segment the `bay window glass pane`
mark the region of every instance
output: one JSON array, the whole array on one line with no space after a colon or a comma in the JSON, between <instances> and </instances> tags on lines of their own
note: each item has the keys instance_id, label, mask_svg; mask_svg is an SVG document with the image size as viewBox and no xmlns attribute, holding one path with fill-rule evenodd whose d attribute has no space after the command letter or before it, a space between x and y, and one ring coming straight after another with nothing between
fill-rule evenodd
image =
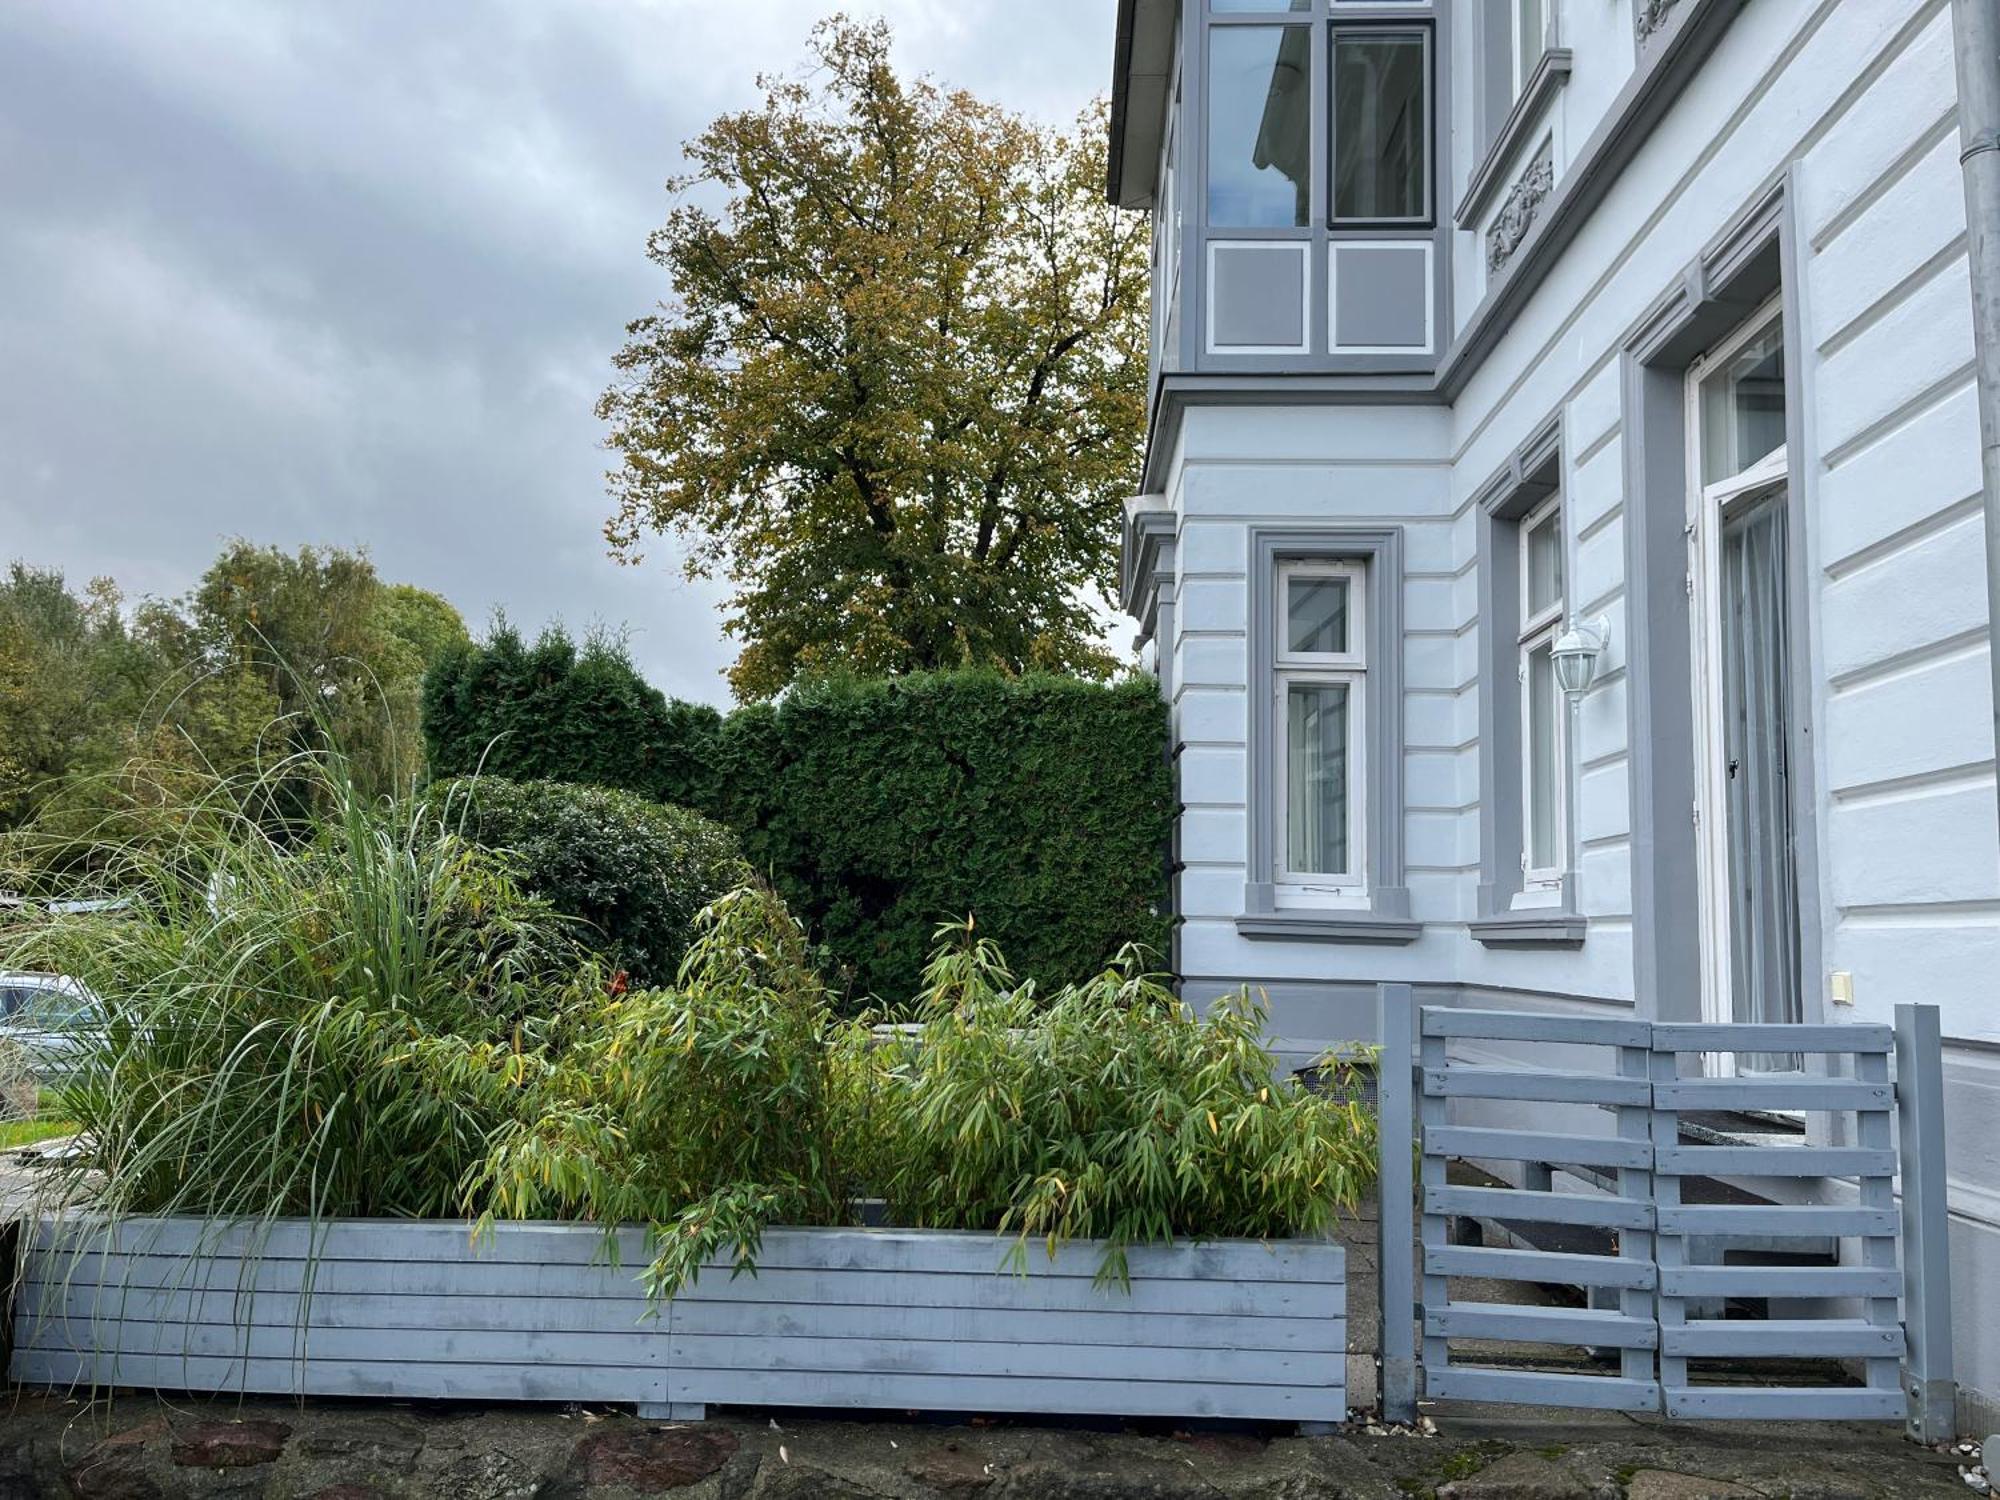
<instances>
[{"instance_id":1,"label":"bay window glass pane","mask_svg":"<svg viewBox=\"0 0 2000 1500\"><path fill-rule=\"evenodd\" d=\"M1551 646L1546 642L1529 652L1527 676L1527 732L1529 813L1528 824L1528 864L1531 869L1546 870L1558 867L1556 814L1560 792L1557 723L1560 696L1554 676Z\"/></svg>"},{"instance_id":2,"label":"bay window glass pane","mask_svg":"<svg viewBox=\"0 0 2000 1500\"><path fill-rule=\"evenodd\" d=\"M1562 597L1564 585L1559 511L1555 511L1536 524L1527 534L1526 549L1527 617L1533 618L1557 603Z\"/></svg>"},{"instance_id":3,"label":"bay window glass pane","mask_svg":"<svg viewBox=\"0 0 2000 1500\"><path fill-rule=\"evenodd\" d=\"M1287 685L1287 870L1294 874L1350 874L1349 826L1350 772L1348 753L1349 687L1345 684L1292 683Z\"/></svg>"},{"instance_id":4,"label":"bay window glass pane","mask_svg":"<svg viewBox=\"0 0 2000 1500\"><path fill-rule=\"evenodd\" d=\"M1776 320L1703 381L1701 403L1702 483L1711 484L1747 470L1785 443L1785 379L1782 323Z\"/></svg>"},{"instance_id":5,"label":"bay window glass pane","mask_svg":"<svg viewBox=\"0 0 2000 1500\"><path fill-rule=\"evenodd\" d=\"M1336 220L1420 220L1428 217L1428 87L1427 42L1424 33L1356 28L1334 32L1332 83L1333 145L1333 215Z\"/></svg>"},{"instance_id":6,"label":"bay window glass pane","mask_svg":"<svg viewBox=\"0 0 2000 1500\"><path fill-rule=\"evenodd\" d=\"M1345 578L1294 575L1288 579L1286 592L1287 604L1286 650L1292 653L1345 654L1348 650L1349 581Z\"/></svg>"},{"instance_id":7,"label":"bay window glass pane","mask_svg":"<svg viewBox=\"0 0 2000 1500\"><path fill-rule=\"evenodd\" d=\"M1209 9L1214 14L1236 14L1283 11L1308 12L1312 9L1311 0L1276 0L1210 0Z\"/></svg>"},{"instance_id":8,"label":"bay window glass pane","mask_svg":"<svg viewBox=\"0 0 2000 1500\"><path fill-rule=\"evenodd\" d=\"M1311 134L1310 29L1302 26L1229 26L1211 30L1207 207L1211 227L1304 227L1310 222L1312 163Z\"/></svg>"}]
</instances>

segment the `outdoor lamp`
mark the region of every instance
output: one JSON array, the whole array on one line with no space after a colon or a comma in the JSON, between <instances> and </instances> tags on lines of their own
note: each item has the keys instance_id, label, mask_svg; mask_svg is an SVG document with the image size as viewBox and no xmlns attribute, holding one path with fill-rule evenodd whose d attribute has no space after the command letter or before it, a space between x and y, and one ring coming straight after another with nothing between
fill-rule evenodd
<instances>
[{"instance_id":1,"label":"outdoor lamp","mask_svg":"<svg viewBox=\"0 0 2000 1500\"><path fill-rule=\"evenodd\" d=\"M1600 661L1608 645L1610 630L1609 620L1601 615L1590 621L1572 618L1568 627L1550 649L1557 682L1572 704L1578 703L1596 677Z\"/></svg>"}]
</instances>

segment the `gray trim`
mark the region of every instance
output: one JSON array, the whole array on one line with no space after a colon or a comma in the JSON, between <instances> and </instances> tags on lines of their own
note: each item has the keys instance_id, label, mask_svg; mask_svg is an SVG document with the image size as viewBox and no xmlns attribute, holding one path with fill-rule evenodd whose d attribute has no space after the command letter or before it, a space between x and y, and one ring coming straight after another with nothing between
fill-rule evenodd
<instances>
[{"instance_id":1,"label":"gray trim","mask_svg":"<svg viewBox=\"0 0 2000 1500\"><path fill-rule=\"evenodd\" d=\"M1375 916L1363 911L1300 911L1287 909L1281 912L1245 913L1234 920L1239 935L1247 939L1299 942L1410 944L1421 935L1423 924L1411 918Z\"/></svg>"},{"instance_id":2,"label":"gray trim","mask_svg":"<svg viewBox=\"0 0 2000 1500\"><path fill-rule=\"evenodd\" d=\"M1113 86L1109 130L1106 189L1107 200L1123 208L1151 208L1158 190L1158 154L1164 138L1164 115L1172 94L1172 68L1178 0L1119 0L1114 47Z\"/></svg>"},{"instance_id":3,"label":"gray trim","mask_svg":"<svg viewBox=\"0 0 2000 1500\"><path fill-rule=\"evenodd\" d=\"M1477 168L1451 217L1460 229L1468 229L1486 209L1505 176L1505 169L1538 127L1548 106L1567 81L1574 65L1570 48L1546 48L1520 97L1516 99Z\"/></svg>"},{"instance_id":4,"label":"gray trim","mask_svg":"<svg viewBox=\"0 0 2000 1500\"><path fill-rule=\"evenodd\" d=\"M1247 841L1245 912L1236 925L1243 936L1346 942L1411 942L1421 933L1421 923L1410 920L1409 891L1404 883L1403 528L1332 526L1251 527L1248 534ZM1368 742L1366 856L1369 908L1337 911L1279 910L1275 903L1276 817L1273 768L1276 742L1272 691L1276 624L1276 573L1279 563L1302 558L1355 559L1368 565L1368 652L1365 699Z\"/></svg>"},{"instance_id":5,"label":"gray trim","mask_svg":"<svg viewBox=\"0 0 2000 1500\"><path fill-rule=\"evenodd\" d=\"M1571 910L1526 910L1474 920L1466 925L1469 935L1487 947L1547 948L1552 947L1574 948L1583 945L1587 931L1587 919Z\"/></svg>"},{"instance_id":6,"label":"gray trim","mask_svg":"<svg viewBox=\"0 0 2000 1500\"><path fill-rule=\"evenodd\" d=\"M1501 339L1523 307L1720 40L1747 0L1685 0L1665 33L1655 41L1608 109L1602 122L1571 160L1562 180L1546 204L1540 222L1506 272L1471 315L1461 336L1440 367L1438 386L1447 399L1454 398Z\"/></svg>"},{"instance_id":7,"label":"gray trim","mask_svg":"<svg viewBox=\"0 0 2000 1500\"><path fill-rule=\"evenodd\" d=\"M1163 375L1153 391L1142 482L1148 491L1163 491L1167 481L1167 468L1189 407L1282 404L1289 406L1417 406L1446 404L1429 374L1409 372L1364 374L1357 370L1346 373L1278 373L1173 372ZM1409 359L1376 356L1343 356L1344 366L1408 366Z\"/></svg>"},{"instance_id":8,"label":"gray trim","mask_svg":"<svg viewBox=\"0 0 2000 1500\"><path fill-rule=\"evenodd\" d=\"M1809 974L1802 1019L1816 1022L1824 1012L1824 950L1818 851L1817 774L1814 750L1807 530L1809 504L1805 393L1796 385L1805 360L1797 298L1801 278L1788 185L1781 181L1749 206L1675 281L1627 336L1624 359L1628 705L1631 779L1635 986L1637 995L1654 997L1657 1021L1699 1020L1701 988L1692 681L1686 540L1686 370L1699 355L1735 330L1776 292L1783 291L1787 362L1794 384L1788 395L1787 444L1790 461L1786 499L1792 670L1792 779L1802 978Z\"/></svg>"},{"instance_id":9,"label":"gray trim","mask_svg":"<svg viewBox=\"0 0 2000 1500\"><path fill-rule=\"evenodd\" d=\"M1511 901L1521 891L1522 809L1518 790L1522 781L1522 728L1516 708L1518 695L1499 692L1499 686L1515 680L1519 587L1517 523L1561 486L1561 413L1545 419L1478 491L1474 504L1481 682L1494 688L1479 695L1480 879L1476 900L1477 919L1468 925L1469 936L1490 947L1575 946L1583 942L1588 924L1576 909L1574 859L1568 858L1557 906L1515 912ZM1575 828L1574 775L1565 775L1566 828Z\"/></svg>"}]
</instances>

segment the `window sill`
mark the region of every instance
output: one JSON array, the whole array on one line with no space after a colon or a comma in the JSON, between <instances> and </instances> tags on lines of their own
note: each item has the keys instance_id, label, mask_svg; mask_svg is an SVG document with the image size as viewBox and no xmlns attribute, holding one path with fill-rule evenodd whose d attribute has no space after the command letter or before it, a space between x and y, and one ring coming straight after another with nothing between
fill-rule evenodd
<instances>
[{"instance_id":1,"label":"window sill","mask_svg":"<svg viewBox=\"0 0 2000 1500\"><path fill-rule=\"evenodd\" d=\"M1478 919L1467 925L1472 938L1488 947L1545 948L1582 946L1586 935L1587 919L1580 914L1560 908L1535 909L1529 908L1512 911L1504 915Z\"/></svg>"},{"instance_id":2,"label":"window sill","mask_svg":"<svg viewBox=\"0 0 2000 1500\"><path fill-rule=\"evenodd\" d=\"M1417 941L1424 924L1414 919L1355 909L1324 908L1315 910L1300 909L1263 913L1245 913L1234 920L1239 935L1250 940L1404 945Z\"/></svg>"},{"instance_id":3,"label":"window sill","mask_svg":"<svg viewBox=\"0 0 2000 1500\"><path fill-rule=\"evenodd\" d=\"M1566 48L1550 48L1544 52L1520 97L1516 100L1486 154L1472 174L1466 190L1453 214L1454 223L1461 229L1470 229L1491 203L1506 176L1506 170L1540 122L1549 102L1566 82L1572 67L1572 52Z\"/></svg>"}]
</instances>

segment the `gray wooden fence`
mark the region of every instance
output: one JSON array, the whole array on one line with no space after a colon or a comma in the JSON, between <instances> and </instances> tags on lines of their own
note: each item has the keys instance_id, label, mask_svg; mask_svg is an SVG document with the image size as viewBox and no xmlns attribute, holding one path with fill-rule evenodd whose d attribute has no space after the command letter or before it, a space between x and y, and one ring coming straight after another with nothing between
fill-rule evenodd
<instances>
[{"instance_id":1,"label":"gray wooden fence","mask_svg":"<svg viewBox=\"0 0 2000 1500\"><path fill-rule=\"evenodd\" d=\"M619 1269L605 1263L603 1235L587 1225L503 1224L475 1244L468 1224L373 1220L228 1226L163 1218L103 1226L43 1224L17 1300L12 1378L23 1383L306 1395L635 1402L644 1414L695 1417L707 1403L1295 1420L1327 1424L1346 1420L1345 1253L1336 1243L1233 1241L1133 1248L1130 1289L1094 1284L1103 1246L1075 1241L1051 1258L1033 1246L1020 1273L1003 1264L1013 1243L988 1234L890 1230L778 1229L766 1234L754 1276L714 1265L655 1316L636 1277L647 1251L637 1229L619 1236Z\"/></svg>"},{"instance_id":2,"label":"gray wooden fence","mask_svg":"<svg viewBox=\"0 0 2000 1500\"><path fill-rule=\"evenodd\" d=\"M1381 989L1383 1173L1383 1407L1392 1419L1413 1417L1419 1388L1436 1398L1665 1412L1670 1417L1906 1420L1913 1437L1942 1442L1953 1429L1939 1037L1934 1007L1898 1006L1896 1026L1677 1025L1635 1019L1414 1007L1407 985ZM1785 1113L1822 1121L1792 1145L1708 1144L1682 1127L1687 1113ZM1859 1383L1786 1384L1690 1370L1690 1361L1842 1359L1859 1372ZM1453 1349L1477 1340L1597 1350L1609 1364L1602 1372L1539 1370ZM1583 1306L1455 1300L1456 1277L1581 1288ZM1590 1247L1452 1244L1450 1225L1467 1221L1582 1233ZM1847 1245L1837 1264L1733 1263L1730 1248L1806 1241ZM1792 1054L1817 1060L1808 1072L1708 1076L1700 1059L1720 1054ZM1793 1316L1745 1321L1720 1316L1730 1299L1781 1299ZM1519 1187L1449 1181L1453 1161L1500 1165ZM1775 1184L1772 1199L1727 1189L1683 1202L1686 1182ZM1417 1143L1416 1218L1389 1205L1408 1201L1411 1139ZM1520 1129L1521 1105L1551 1128Z\"/></svg>"}]
</instances>

